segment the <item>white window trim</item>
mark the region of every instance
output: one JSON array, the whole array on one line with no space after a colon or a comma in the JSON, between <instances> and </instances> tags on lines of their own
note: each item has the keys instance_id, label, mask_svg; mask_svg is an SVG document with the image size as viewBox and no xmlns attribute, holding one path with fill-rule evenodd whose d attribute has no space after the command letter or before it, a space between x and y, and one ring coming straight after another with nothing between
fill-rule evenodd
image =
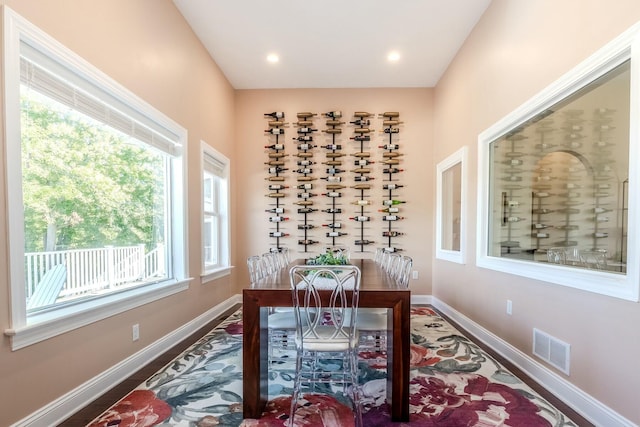
<instances>
[{"instance_id":1,"label":"white window trim","mask_svg":"<svg viewBox=\"0 0 640 427\"><path fill-rule=\"evenodd\" d=\"M16 350L24 347L187 289L190 280L187 276L186 206L184 182L186 152L181 157L172 162L170 196L173 201L172 210L172 235L166 246L171 248L173 278L166 281L112 294L107 297L79 302L72 307L55 310L55 315L40 316L37 323L27 323L23 259L24 238L22 212L14 206L22 206L21 186L7 186L7 207L10 275L11 327L3 332L11 338L12 349ZM4 122L5 160L6 176L13 180L21 177L20 144L14 143L20 140L20 42L25 41L55 55L88 79L116 96L127 105L152 117L178 137L180 145L184 146L187 139L187 131L176 123L120 85L112 79L7 7L3 5L3 24Z\"/></svg>"},{"instance_id":2,"label":"white window trim","mask_svg":"<svg viewBox=\"0 0 640 427\"><path fill-rule=\"evenodd\" d=\"M478 138L478 183L477 266L535 279L631 301L638 301L640 294L640 264L633 260L638 260L640 240L637 227L640 223L640 209L637 189L640 188L640 167L636 161L629 161L629 188L634 189L629 192L627 264L627 271L625 275L592 270L569 268L565 266L502 258L488 255L489 195L489 147L490 143L518 125L529 120L574 92L627 60L631 59L631 86L629 159L638 159L640 155L640 124L637 119L640 113L640 22L598 51L520 107L480 134Z\"/></svg>"},{"instance_id":3,"label":"white window trim","mask_svg":"<svg viewBox=\"0 0 640 427\"><path fill-rule=\"evenodd\" d=\"M468 148L465 146L460 149L439 163L436 168L436 179L437 183L436 196L436 258L462 264L466 264L466 232L467 190L467 166ZM446 171L460 163L461 171L461 184L460 193L461 197L460 216L460 251L443 249L443 208L444 210L443 195L445 190L443 187L444 182L443 175Z\"/></svg>"},{"instance_id":4,"label":"white window trim","mask_svg":"<svg viewBox=\"0 0 640 427\"><path fill-rule=\"evenodd\" d=\"M222 249L219 255L221 259L220 265L208 270L204 264L204 245L201 244L202 255L201 258L201 280L203 284L230 274L233 267L230 262L231 247L230 232L230 174L231 162L226 156L216 150L204 141L201 141L201 171L200 175L201 189L200 193L201 203L201 224L204 228L204 213L202 209L204 203L203 196L202 179L205 169L205 154L215 159L224 165L224 171L222 177L226 183L225 191L226 195L224 203L226 213L220 218L222 222L221 229L221 237L223 240ZM200 241L203 243L202 236Z\"/></svg>"}]
</instances>

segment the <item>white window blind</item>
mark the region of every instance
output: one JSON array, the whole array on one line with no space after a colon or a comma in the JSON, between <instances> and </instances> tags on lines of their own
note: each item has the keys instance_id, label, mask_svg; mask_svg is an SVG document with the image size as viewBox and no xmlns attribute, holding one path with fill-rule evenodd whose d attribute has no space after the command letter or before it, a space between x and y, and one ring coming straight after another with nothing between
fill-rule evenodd
<instances>
[{"instance_id":1,"label":"white window blind","mask_svg":"<svg viewBox=\"0 0 640 427\"><path fill-rule=\"evenodd\" d=\"M205 151L203 153L203 160L204 170L220 178L226 178L226 173L225 169L226 167L226 163L215 157L211 154Z\"/></svg>"},{"instance_id":2,"label":"white window blind","mask_svg":"<svg viewBox=\"0 0 640 427\"><path fill-rule=\"evenodd\" d=\"M140 141L148 144L166 153L174 156L180 154L181 148L179 137L160 123L145 115L119 98L92 83L80 75L72 71L24 41L21 41L20 78L22 84L88 116Z\"/></svg>"}]
</instances>

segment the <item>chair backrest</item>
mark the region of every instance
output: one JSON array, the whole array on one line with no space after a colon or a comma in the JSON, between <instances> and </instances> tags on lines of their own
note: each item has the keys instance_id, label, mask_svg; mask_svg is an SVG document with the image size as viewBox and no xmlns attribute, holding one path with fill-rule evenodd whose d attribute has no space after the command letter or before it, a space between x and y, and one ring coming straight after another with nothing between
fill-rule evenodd
<instances>
[{"instance_id":1,"label":"chair backrest","mask_svg":"<svg viewBox=\"0 0 640 427\"><path fill-rule=\"evenodd\" d=\"M266 252L261 255L262 260L266 270L266 274L271 274L273 273L279 268L275 253L270 252Z\"/></svg>"},{"instance_id":2,"label":"chair backrest","mask_svg":"<svg viewBox=\"0 0 640 427\"><path fill-rule=\"evenodd\" d=\"M607 266L607 255L606 251L602 251L594 250L590 251L588 250L580 251L580 259L583 266L592 269L606 270Z\"/></svg>"},{"instance_id":3,"label":"chair backrest","mask_svg":"<svg viewBox=\"0 0 640 427\"><path fill-rule=\"evenodd\" d=\"M30 296L26 306L27 309L32 309L53 304L57 299L67 279L67 270L64 264L57 264L46 272L42 277L36 286L34 293Z\"/></svg>"},{"instance_id":4,"label":"chair backrest","mask_svg":"<svg viewBox=\"0 0 640 427\"><path fill-rule=\"evenodd\" d=\"M325 265L301 265L290 268L290 280L298 340L297 344L303 348L315 345L322 347L341 344L348 348L353 349L357 343L356 335L356 323L361 274L358 266L348 265L333 266ZM323 299L321 294L325 294Z\"/></svg>"},{"instance_id":5,"label":"chair backrest","mask_svg":"<svg viewBox=\"0 0 640 427\"><path fill-rule=\"evenodd\" d=\"M261 256L256 255L247 257L247 266L250 276L250 280L252 284L259 280L265 276L265 268Z\"/></svg>"},{"instance_id":6,"label":"chair backrest","mask_svg":"<svg viewBox=\"0 0 640 427\"><path fill-rule=\"evenodd\" d=\"M396 278L396 271L399 263L401 259L401 256L397 253L390 253L388 257L387 258L387 262L383 266L387 272L391 277Z\"/></svg>"},{"instance_id":7,"label":"chair backrest","mask_svg":"<svg viewBox=\"0 0 640 427\"><path fill-rule=\"evenodd\" d=\"M401 266L398 270L397 278L396 279L400 288L408 288L409 285L409 281L412 269L412 258L408 256L404 255L402 257Z\"/></svg>"},{"instance_id":8,"label":"chair backrest","mask_svg":"<svg viewBox=\"0 0 640 427\"><path fill-rule=\"evenodd\" d=\"M379 247L375 249L374 262L378 264L381 264L384 252L383 248Z\"/></svg>"}]
</instances>

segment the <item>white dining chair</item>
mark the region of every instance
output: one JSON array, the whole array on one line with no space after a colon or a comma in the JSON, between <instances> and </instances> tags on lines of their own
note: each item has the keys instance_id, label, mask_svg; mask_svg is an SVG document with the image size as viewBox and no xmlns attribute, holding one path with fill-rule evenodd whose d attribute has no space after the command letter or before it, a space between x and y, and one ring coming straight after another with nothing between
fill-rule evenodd
<instances>
[{"instance_id":1,"label":"white dining chair","mask_svg":"<svg viewBox=\"0 0 640 427\"><path fill-rule=\"evenodd\" d=\"M352 265L326 266L299 265L290 269L290 279L296 325L295 343L296 347L296 362L294 383L289 420L291 426L295 425L295 415L299 399L305 392L315 392L315 384L322 383L342 386L343 395L350 397L354 410L356 426L362 426L362 417L360 405L360 392L358 384L358 368L357 353L358 343L357 316L349 315L357 312L359 299L360 279L360 269ZM330 298L321 298L322 291L328 291Z\"/></svg>"}]
</instances>

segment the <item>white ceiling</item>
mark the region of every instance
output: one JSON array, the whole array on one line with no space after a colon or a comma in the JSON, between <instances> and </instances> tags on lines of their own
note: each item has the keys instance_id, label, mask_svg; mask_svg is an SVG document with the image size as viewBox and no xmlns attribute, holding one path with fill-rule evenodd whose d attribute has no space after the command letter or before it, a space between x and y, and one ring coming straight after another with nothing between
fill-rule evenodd
<instances>
[{"instance_id":1,"label":"white ceiling","mask_svg":"<svg viewBox=\"0 0 640 427\"><path fill-rule=\"evenodd\" d=\"M474 26L489 4L491 0L288 0L173 0L178 8L235 89L311 88L410 87L434 87ZM390 63L386 58L391 51L397 51L401 58L395 63ZM278 63L267 63L266 58L269 53L276 53L280 59Z\"/></svg>"}]
</instances>

